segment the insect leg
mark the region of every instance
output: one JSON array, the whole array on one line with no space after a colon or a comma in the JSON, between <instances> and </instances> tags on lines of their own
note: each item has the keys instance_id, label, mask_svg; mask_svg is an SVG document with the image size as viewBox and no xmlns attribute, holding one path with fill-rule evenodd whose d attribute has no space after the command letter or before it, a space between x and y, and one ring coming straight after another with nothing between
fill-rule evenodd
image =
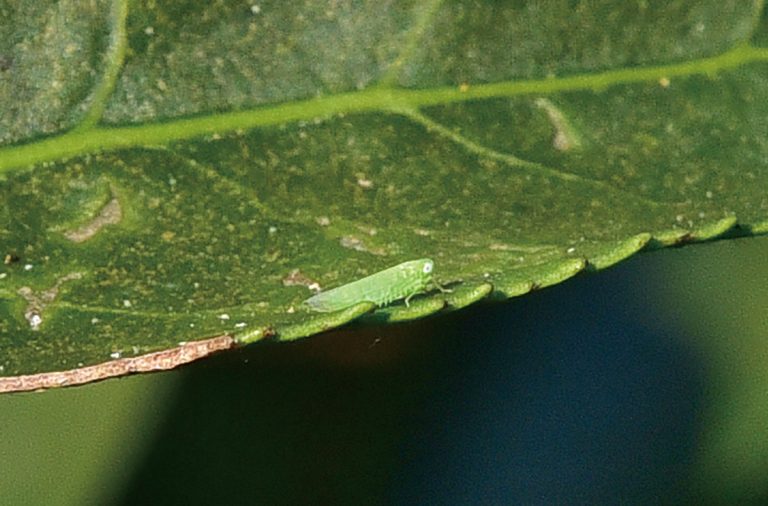
<instances>
[{"instance_id":1,"label":"insect leg","mask_svg":"<svg viewBox=\"0 0 768 506\"><path fill-rule=\"evenodd\" d=\"M443 287L440 283L439 284L436 280L432 279L431 282L434 286L437 289L442 293L452 293L453 291L454 290Z\"/></svg>"}]
</instances>

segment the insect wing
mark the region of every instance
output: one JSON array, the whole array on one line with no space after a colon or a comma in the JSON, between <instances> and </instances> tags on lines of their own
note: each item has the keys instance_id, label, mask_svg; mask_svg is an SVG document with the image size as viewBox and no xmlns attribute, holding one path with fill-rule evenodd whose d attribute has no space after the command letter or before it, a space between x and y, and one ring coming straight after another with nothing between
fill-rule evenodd
<instances>
[{"instance_id":1,"label":"insect wing","mask_svg":"<svg viewBox=\"0 0 768 506\"><path fill-rule=\"evenodd\" d=\"M431 280L433 262L429 259L422 259L405 262L366 277L316 295L303 302L312 310L322 312L338 311L364 301L370 301L380 306L402 298L408 297L425 289Z\"/></svg>"}]
</instances>

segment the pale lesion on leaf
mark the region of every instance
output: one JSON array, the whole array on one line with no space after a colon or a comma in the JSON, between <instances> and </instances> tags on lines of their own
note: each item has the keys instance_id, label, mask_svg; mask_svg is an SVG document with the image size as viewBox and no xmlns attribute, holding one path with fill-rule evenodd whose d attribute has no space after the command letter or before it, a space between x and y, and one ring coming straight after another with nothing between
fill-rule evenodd
<instances>
[{"instance_id":1,"label":"pale lesion on leaf","mask_svg":"<svg viewBox=\"0 0 768 506\"><path fill-rule=\"evenodd\" d=\"M61 287L65 282L82 279L84 275L82 272L71 272L59 278L52 287L42 291L36 292L29 286L22 286L17 290L17 294L25 300L27 305L24 311L24 317L29 324L32 330L38 330L43 322L43 316L45 311L50 305L54 303L59 294Z\"/></svg>"},{"instance_id":2,"label":"pale lesion on leaf","mask_svg":"<svg viewBox=\"0 0 768 506\"><path fill-rule=\"evenodd\" d=\"M125 213L124 205L119 189L109 178L98 177L94 179L76 179L70 182L63 193L56 197L49 210L54 222L49 224L47 230L61 234L70 241L76 243L82 243L92 238L109 225L116 225L123 221Z\"/></svg>"},{"instance_id":3,"label":"pale lesion on leaf","mask_svg":"<svg viewBox=\"0 0 768 506\"><path fill-rule=\"evenodd\" d=\"M314 292L320 292L320 286L318 282L302 273L299 269L294 269L282 279L283 286L304 286Z\"/></svg>"},{"instance_id":4,"label":"pale lesion on leaf","mask_svg":"<svg viewBox=\"0 0 768 506\"><path fill-rule=\"evenodd\" d=\"M569 151L581 149L582 145L581 137L566 116L563 111L550 100L546 98L540 97L534 101L534 104L545 112L551 124L555 130L555 134L552 141L553 147L559 151Z\"/></svg>"},{"instance_id":5,"label":"pale lesion on leaf","mask_svg":"<svg viewBox=\"0 0 768 506\"><path fill-rule=\"evenodd\" d=\"M365 241L354 235L344 235L339 239L339 243L342 247L379 256L385 256L389 254L384 248L376 247L372 247L367 240Z\"/></svg>"},{"instance_id":6,"label":"pale lesion on leaf","mask_svg":"<svg viewBox=\"0 0 768 506\"><path fill-rule=\"evenodd\" d=\"M63 233L66 238L75 243L82 243L92 238L107 225L113 225L118 224L122 220L123 214L122 208L120 202L117 197L113 196L100 210L91 220L73 229L68 230Z\"/></svg>"}]
</instances>

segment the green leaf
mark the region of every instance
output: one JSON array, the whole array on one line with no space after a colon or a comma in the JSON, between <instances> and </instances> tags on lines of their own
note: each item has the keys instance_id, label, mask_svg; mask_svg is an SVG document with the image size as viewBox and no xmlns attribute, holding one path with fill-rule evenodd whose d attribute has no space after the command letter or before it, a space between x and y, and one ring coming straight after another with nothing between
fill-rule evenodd
<instances>
[{"instance_id":1,"label":"green leaf","mask_svg":"<svg viewBox=\"0 0 768 506\"><path fill-rule=\"evenodd\" d=\"M766 34L762 2L501 2L214 3L183 1L145 4L118 2L0 2L0 185L3 191L0 293L0 391L80 383L119 374L169 368L222 349L265 339L294 340L359 319L370 322L403 321L465 306L482 299L504 299L563 281L584 269L603 269L643 249L768 231ZM332 288L404 261L424 257L436 260L436 279L455 290L450 294L434 292L375 311L365 302L336 314L318 315L299 307L316 286Z\"/></svg>"}]
</instances>

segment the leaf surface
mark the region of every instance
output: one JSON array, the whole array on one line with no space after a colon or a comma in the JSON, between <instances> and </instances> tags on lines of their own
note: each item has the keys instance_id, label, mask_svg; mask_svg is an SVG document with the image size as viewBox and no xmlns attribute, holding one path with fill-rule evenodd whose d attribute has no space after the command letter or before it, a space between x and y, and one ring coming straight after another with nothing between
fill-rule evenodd
<instances>
[{"instance_id":1,"label":"leaf surface","mask_svg":"<svg viewBox=\"0 0 768 506\"><path fill-rule=\"evenodd\" d=\"M257 4L182 1L145 4L117 0L86 3L0 2L0 181L2 194L0 242L0 391L78 383L117 374L168 368L232 346L264 339L293 340L358 319L371 322L402 321L462 307L484 298L503 299L563 281L585 269L603 269L643 249L768 231L766 25L762 2L729 1L669 2L261 2ZM374 311L366 302L332 315L313 314L299 307L315 287L332 288L410 259L433 257L438 281L454 289L449 295L435 292Z\"/></svg>"}]
</instances>

